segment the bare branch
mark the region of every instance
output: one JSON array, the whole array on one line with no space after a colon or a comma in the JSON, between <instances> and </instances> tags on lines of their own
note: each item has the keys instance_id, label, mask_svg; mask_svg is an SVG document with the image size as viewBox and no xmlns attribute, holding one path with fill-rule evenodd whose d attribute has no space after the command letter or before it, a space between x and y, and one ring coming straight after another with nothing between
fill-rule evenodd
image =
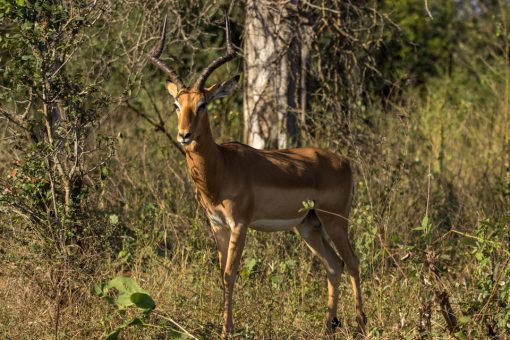
<instances>
[{"instance_id":1,"label":"bare branch","mask_svg":"<svg viewBox=\"0 0 510 340\"><path fill-rule=\"evenodd\" d=\"M150 124L158 131L163 132L168 139L177 150L184 156L185 156L185 152L184 151L178 143L174 140L170 134L166 129L162 120L160 116L160 118L158 122L156 122L149 116L135 107L130 103L126 100L125 102L126 106L138 115L143 118Z\"/></svg>"},{"instance_id":2,"label":"bare branch","mask_svg":"<svg viewBox=\"0 0 510 340\"><path fill-rule=\"evenodd\" d=\"M430 10L429 9L428 4L428 0L424 0L424 4L425 10L427 14L430 18L431 19L433 20L434 19Z\"/></svg>"},{"instance_id":3,"label":"bare branch","mask_svg":"<svg viewBox=\"0 0 510 340\"><path fill-rule=\"evenodd\" d=\"M19 120L15 118L15 115L14 115L5 109L0 107L0 115L1 115L7 119L8 121L12 123L19 128L27 132L30 132L28 128L22 124Z\"/></svg>"}]
</instances>

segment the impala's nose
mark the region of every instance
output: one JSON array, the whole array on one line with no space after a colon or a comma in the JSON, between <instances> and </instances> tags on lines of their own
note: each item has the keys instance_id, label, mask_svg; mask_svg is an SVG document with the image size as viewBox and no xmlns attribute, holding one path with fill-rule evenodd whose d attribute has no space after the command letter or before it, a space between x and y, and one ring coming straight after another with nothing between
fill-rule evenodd
<instances>
[{"instance_id":1,"label":"impala's nose","mask_svg":"<svg viewBox=\"0 0 510 340\"><path fill-rule=\"evenodd\" d=\"M185 131L181 132L178 132L178 141L182 144L189 144L191 141L191 132L189 131Z\"/></svg>"}]
</instances>

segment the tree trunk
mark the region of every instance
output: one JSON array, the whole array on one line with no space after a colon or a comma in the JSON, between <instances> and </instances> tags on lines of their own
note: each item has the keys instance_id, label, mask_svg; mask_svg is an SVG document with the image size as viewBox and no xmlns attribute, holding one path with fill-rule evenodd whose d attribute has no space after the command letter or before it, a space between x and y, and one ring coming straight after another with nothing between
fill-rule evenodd
<instances>
[{"instance_id":1,"label":"tree trunk","mask_svg":"<svg viewBox=\"0 0 510 340\"><path fill-rule=\"evenodd\" d=\"M309 101L307 87L308 68L310 57L310 47L312 39L312 28L310 18L299 13L299 8L293 3L286 1L246 0L244 63L244 138L247 143L256 148L283 148L300 145L300 137L299 123L304 121Z\"/></svg>"}]
</instances>

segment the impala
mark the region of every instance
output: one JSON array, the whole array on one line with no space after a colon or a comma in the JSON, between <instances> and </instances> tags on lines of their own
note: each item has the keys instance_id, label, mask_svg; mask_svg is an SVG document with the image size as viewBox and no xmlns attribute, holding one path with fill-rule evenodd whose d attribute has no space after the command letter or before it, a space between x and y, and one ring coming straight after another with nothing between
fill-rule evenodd
<instances>
[{"instance_id":1,"label":"impala","mask_svg":"<svg viewBox=\"0 0 510 340\"><path fill-rule=\"evenodd\" d=\"M363 309L358 266L359 262L348 240L348 219L353 193L352 171L348 160L329 151L317 148L303 148L279 150L258 150L240 143L216 144L212 134L206 106L215 99L226 96L236 88L239 76L205 88L207 77L216 69L234 58L235 54L231 40L229 22L226 16L226 55L217 58L202 72L192 87L185 86L173 69L160 60L166 37L166 17L163 24L161 36L158 43L148 57L150 62L163 71L170 78L165 87L174 99L178 118L178 129L177 140L184 148L188 167L197 190L197 198L208 216L218 251L224 294L224 308L222 338L227 338L233 332L232 304L234 287L248 228L269 232L295 229L326 268L328 285L327 331L331 334L339 323L337 316L337 307L341 274L345 263L352 282L355 300L357 322L363 332L366 320ZM305 200L313 200L315 208L307 211L299 211Z\"/></svg>"}]
</instances>

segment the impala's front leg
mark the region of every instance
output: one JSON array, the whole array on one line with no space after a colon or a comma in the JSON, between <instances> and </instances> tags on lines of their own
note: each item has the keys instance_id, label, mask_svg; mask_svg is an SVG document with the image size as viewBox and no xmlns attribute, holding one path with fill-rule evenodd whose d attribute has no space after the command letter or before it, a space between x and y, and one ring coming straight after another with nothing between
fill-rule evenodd
<instances>
[{"instance_id":1,"label":"impala's front leg","mask_svg":"<svg viewBox=\"0 0 510 340\"><path fill-rule=\"evenodd\" d=\"M228 226L224 226L218 225L211 223L211 228L213 233L217 248L218 252L218 257L220 265L220 272L223 289L225 289L224 280L224 276L228 254L228 250L229 246L231 230Z\"/></svg>"},{"instance_id":2,"label":"impala's front leg","mask_svg":"<svg viewBox=\"0 0 510 340\"><path fill-rule=\"evenodd\" d=\"M224 285L224 314L222 336L223 339L227 339L229 335L233 332L232 304L233 292L242 253L244 248L246 235L247 231L247 227L243 225L236 225L232 227L228 248L228 252L225 267L225 271L223 275Z\"/></svg>"}]
</instances>

